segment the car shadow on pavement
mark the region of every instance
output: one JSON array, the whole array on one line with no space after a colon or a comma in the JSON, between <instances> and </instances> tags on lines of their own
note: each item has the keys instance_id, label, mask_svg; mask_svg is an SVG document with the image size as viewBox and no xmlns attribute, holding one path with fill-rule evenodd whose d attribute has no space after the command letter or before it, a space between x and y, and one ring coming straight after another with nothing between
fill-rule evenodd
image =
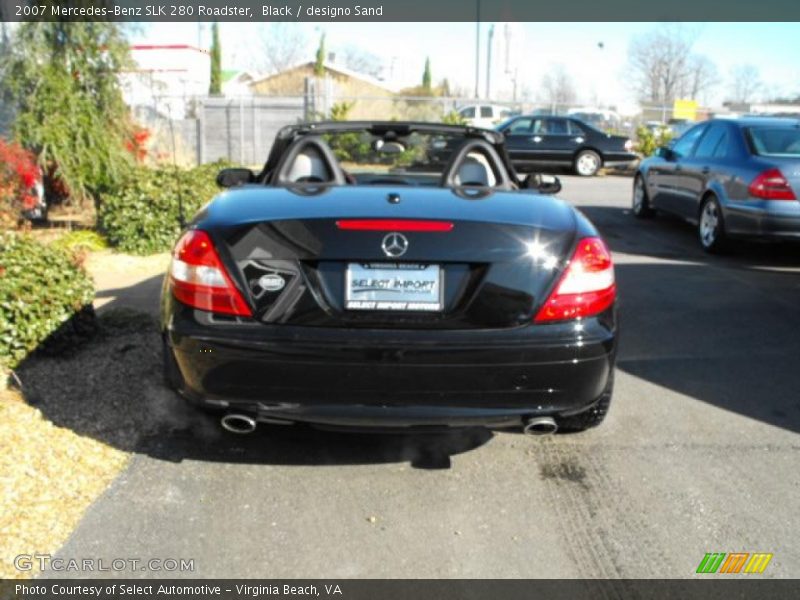
<instances>
[{"instance_id":1,"label":"car shadow on pavement","mask_svg":"<svg viewBox=\"0 0 800 600\"><path fill-rule=\"evenodd\" d=\"M419 468L449 468L451 456L471 450L488 442L494 434L481 428L458 430L446 433L394 434L385 435L326 431L303 426L260 425L252 435L231 434L220 427L219 418L190 406L162 384L161 342L156 317L161 276L150 278L128 288L112 290L97 296L114 298L99 309L97 327L87 342L85 335L63 354L54 356L40 352L33 353L16 370L23 396L51 422L125 451L145 454L167 461L194 460L291 465L328 465L408 462ZM45 341L41 346L50 348L53 344ZM146 308L147 313L130 307ZM58 338L63 347L63 334Z\"/></svg>"},{"instance_id":2,"label":"car shadow on pavement","mask_svg":"<svg viewBox=\"0 0 800 600\"><path fill-rule=\"evenodd\" d=\"M592 206L579 207L601 232L613 252L641 255L655 258L702 262L706 264L742 269L757 269L769 272L778 272L784 269L800 269L800 244L762 242L746 240L732 240L724 254L709 255L700 248L696 227L677 216L661 213L650 219L636 219L630 209L613 206ZM795 277L799 273L788 273Z\"/></svg>"},{"instance_id":3,"label":"car shadow on pavement","mask_svg":"<svg viewBox=\"0 0 800 600\"><path fill-rule=\"evenodd\" d=\"M728 253L720 256L705 254L700 247L693 227L680 219L660 215L653 220L639 221L623 208L601 206L580 207L602 233L616 256L616 276L619 296L620 340L617 368L640 379L728 411L795 432L800 432L800 397L797 392L800 363L796 333L800 328L800 246L737 241Z\"/></svg>"}]
</instances>

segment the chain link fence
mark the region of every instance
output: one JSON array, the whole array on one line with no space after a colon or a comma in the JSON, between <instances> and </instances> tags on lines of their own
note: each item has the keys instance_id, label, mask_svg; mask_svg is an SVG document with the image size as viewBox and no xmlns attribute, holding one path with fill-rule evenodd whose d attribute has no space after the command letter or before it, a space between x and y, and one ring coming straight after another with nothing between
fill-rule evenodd
<instances>
[{"instance_id":1,"label":"chain link fence","mask_svg":"<svg viewBox=\"0 0 800 600\"><path fill-rule=\"evenodd\" d=\"M259 95L232 97L190 96L155 96L145 104L136 104L131 107L137 121L151 131L150 154L157 161L189 165L202 164L222 159L243 165L258 166L265 161L277 131L286 125L329 118L333 115L351 120L406 120L434 122L449 118L465 107L476 106L475 117L479 126L491 126L510 116L521 114L575 116L603 131L625 135L635 140L639 126L655 129L674 120L673 106L643 105L637 115L621 115L612 109L529 101L521 102L486 101L467 98L390 96L350 96L310 93L297 96L273 96ZM702 120L714 116L709 109L696 109L695 120ZM481 115L481 106L493 106L492 114Z\"/></svg>"}]
</instances>

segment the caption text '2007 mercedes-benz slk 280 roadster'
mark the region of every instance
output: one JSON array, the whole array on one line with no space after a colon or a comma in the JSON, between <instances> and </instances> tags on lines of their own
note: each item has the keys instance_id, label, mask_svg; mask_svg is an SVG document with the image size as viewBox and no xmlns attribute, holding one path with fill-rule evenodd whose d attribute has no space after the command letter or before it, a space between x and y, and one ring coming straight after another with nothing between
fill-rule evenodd
<instances>
[{"instance_id":1,"label":"caption text '2007 mercedes-benz slk 280 roadster'","mask_svg":"<svg viewBox=\"0 0 800 600\"><path fill-rule=\"evenodd\" d=\"M292 125L280 130L262 172L228 168L219 173L218 183L227 189L197 213L176 244L163 289L161 308L166 382L192 403L221 411L224 428L241 433L252 431L258 423L307 423L328 427L410 431L471 426L514 428L533 434L585 429L603 421L611 400L616 343L616 289L610 252L592 224L572 206L545 194L560 190L558 179L532 175L520 179L509 162L501 133L476 128L413 122L336 122Z\"/></svg>"}]
</instances>

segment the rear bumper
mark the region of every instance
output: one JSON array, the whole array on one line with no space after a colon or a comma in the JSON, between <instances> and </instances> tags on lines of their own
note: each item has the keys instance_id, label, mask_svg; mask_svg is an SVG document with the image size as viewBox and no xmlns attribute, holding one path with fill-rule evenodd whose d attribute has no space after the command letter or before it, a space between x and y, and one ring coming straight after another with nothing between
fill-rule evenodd
<instances>
[{"instance_id":1,"label":"rear bumper","mask_svg":"<svg viewBox=\"0 0 800 600\"><path fill-rule=\"evenodd\" d=\"M800 241L800 201L775 201L753 200L742 202L734 202L730 201L723 207L726 229L729 234L734 236L793 241Z\"/></svg>"},{"instance_id":2,"label":"rear bumper","mask_svg":"<svg viewBox=\"0 0 800 600\"><path fill-rule=\"evenodd\" d=\"M260 418L351 426L476 425L504 426L519 423L521 416L574 414L590 407L602 395L614 365L616 343L613 310L598 318L587 319L577 327L575 323L528 326L509 330L455 331L382 330L252 325L206 325L201 312L179 307L166 328L168 351L173 352L184 380L182 394L198 404L257 414Z\"/></svg>"}]
</instances>

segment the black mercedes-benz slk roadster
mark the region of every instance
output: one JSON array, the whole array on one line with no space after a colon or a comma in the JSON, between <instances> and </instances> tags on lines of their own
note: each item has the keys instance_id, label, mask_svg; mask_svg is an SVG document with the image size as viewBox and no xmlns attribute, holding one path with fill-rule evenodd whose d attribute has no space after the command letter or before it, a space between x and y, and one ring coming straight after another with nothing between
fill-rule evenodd
<instances>
[{"instance_id":1,"label":"black mercedes-benz slk roadster","mask_svg":"<svg viewBox=\"0 0 800 600\"><path fill-rule=\"evenodd\" d=\"M585 429L600 423L607 413L612 393L616 343L616 290L611 253L587 218L568 204L545 194L560 190L558 179L532 175L520 180L511 165L500 133L476 128L414 122L336 122L293 125L280 130L262 172L229 168L219 173L218 183L227 189L197 213L176 244L161 296L165 380L190 402L222 413L222 426L238 434L252 431L259 422L412 432L468 426L521 429L531 435Z\"/></svg>"}]
</instances>

